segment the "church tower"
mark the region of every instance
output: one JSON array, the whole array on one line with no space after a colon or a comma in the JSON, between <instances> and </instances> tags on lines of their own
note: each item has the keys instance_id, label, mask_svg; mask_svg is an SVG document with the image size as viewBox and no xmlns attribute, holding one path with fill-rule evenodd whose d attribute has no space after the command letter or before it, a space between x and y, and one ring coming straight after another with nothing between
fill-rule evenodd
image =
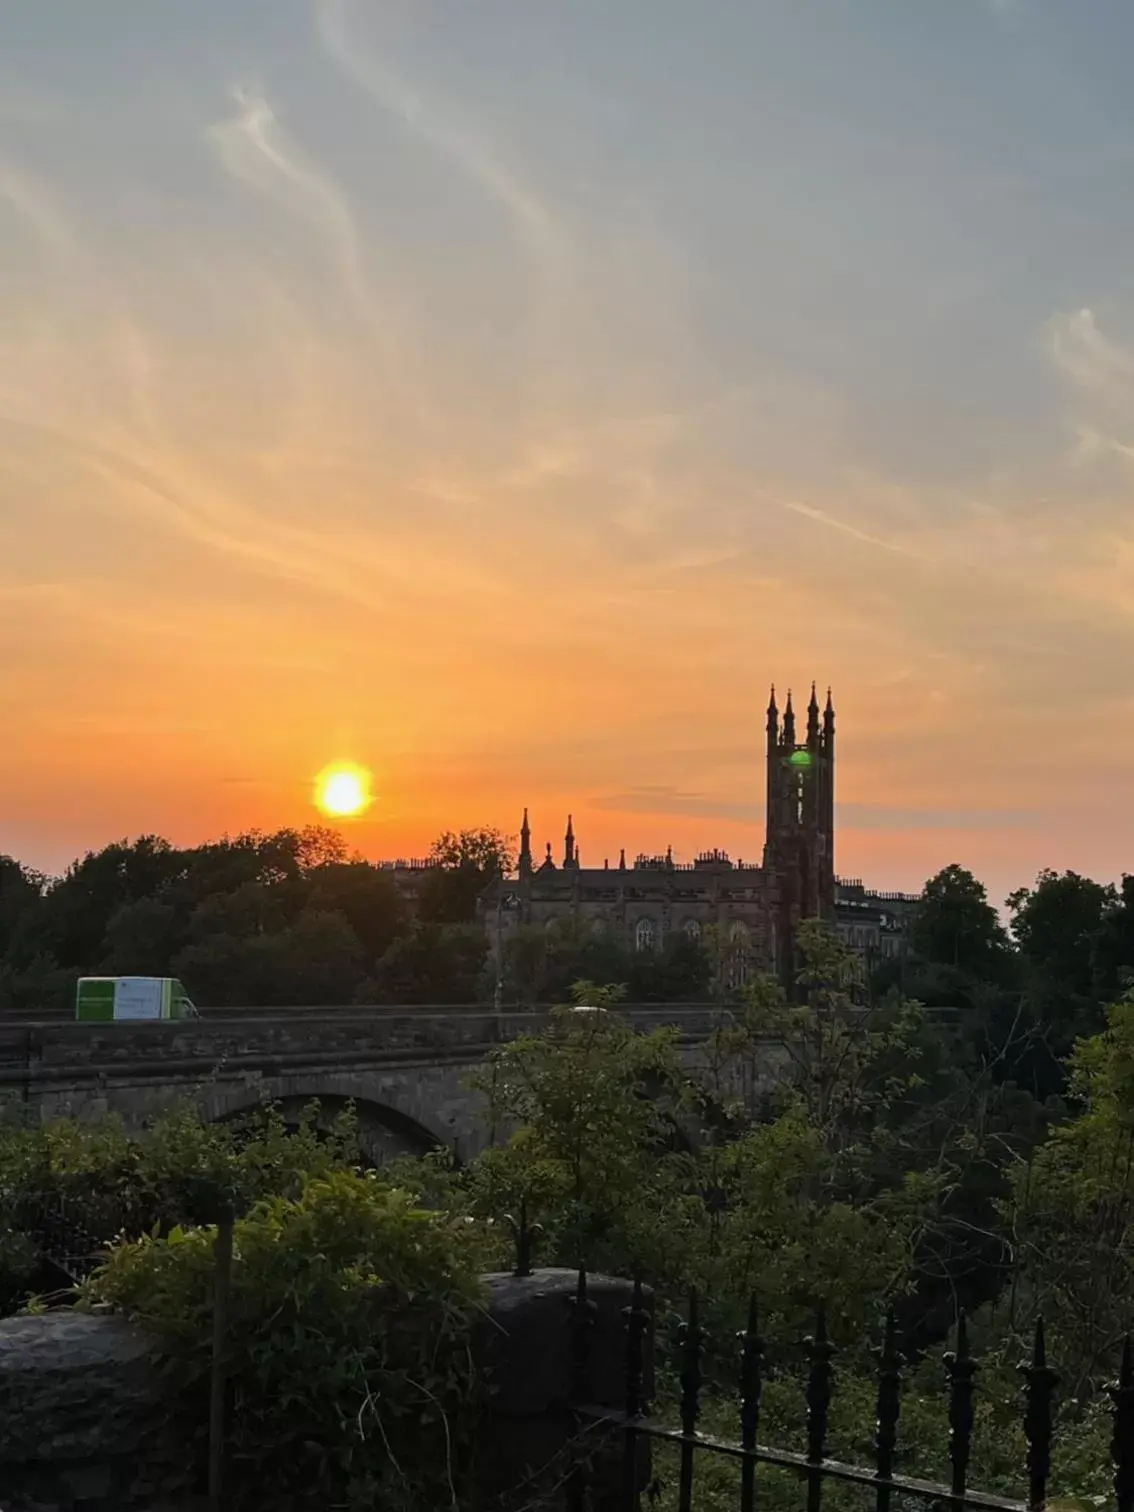
<instances>
[{"instance_id":1,"label":"church tower","mask_svg":"<svg viewBox=\"0 0 1134 1512\"><path fill-rule=\"evenodd\" d=\"M829 689L822 719L813 683L804 742L797 742L794 711L789 690L781 727L773 691L767 714L767 809L764 860L771 890L774 966L783 981L790 981L795 965L794 931L801 919L834 917L834 768L835 714Z\"/></svg>"}]
</instances>

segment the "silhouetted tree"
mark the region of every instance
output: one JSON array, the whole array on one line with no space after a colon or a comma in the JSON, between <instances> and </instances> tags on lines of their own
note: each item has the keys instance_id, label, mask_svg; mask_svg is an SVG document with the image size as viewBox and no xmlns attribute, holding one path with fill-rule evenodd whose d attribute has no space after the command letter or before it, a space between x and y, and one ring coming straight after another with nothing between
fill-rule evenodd
<instances>
[{"instance_id":1,"label":"silhouetted tree","mask_svg":"<svg viewBox=\"0 0 1134 1512\"><path fill-rule=\"evenodd\" d=\"M490 828L478 828L455 833L446 831L432 845L430 856L436 864L426 877L419 898L419 917L425 922L437 924L471 924L476 918L478 902L489 884L510 874L514 865L514 851L511 841L498 830Z\"/></svg>"}]
</instances>

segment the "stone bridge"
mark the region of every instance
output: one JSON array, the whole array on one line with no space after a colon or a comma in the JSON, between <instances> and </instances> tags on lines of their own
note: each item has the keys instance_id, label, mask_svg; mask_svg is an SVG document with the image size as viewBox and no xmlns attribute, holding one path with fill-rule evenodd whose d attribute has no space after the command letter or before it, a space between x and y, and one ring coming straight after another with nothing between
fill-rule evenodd
<instances>
[{"instance_id":1,"label":"stone bridge","mask_svg":"<svg viewBox=\"0 0 1134 1512\"><path fill-rule=\"evenodd\" d=\"M491 1140L483 1098L468 1087L467 1079L497 1045L547 1025L544 1012L365 1009L255 1010L207 1015L196 1021L155 1023L0 1022L0 1115L37 1123L70 1116L88 1119L114 1112L135 1128L176 1100L190 1101L208 1121L232 1118L266 1103L276 1103L292 1122L304 1106L317 1099L327 1120L349 1102L354 1103L365 1148L375 1160L445 1145L467 1160ZM668 1025L680 1028L685 1056L692 1059L717 1020L713 1008L661 1006L620 1010L638 1031ZM768 1063L747 1091L756 1096L774 1081L778 1047L768 1045Z\"/></svg>"}]
</instances>

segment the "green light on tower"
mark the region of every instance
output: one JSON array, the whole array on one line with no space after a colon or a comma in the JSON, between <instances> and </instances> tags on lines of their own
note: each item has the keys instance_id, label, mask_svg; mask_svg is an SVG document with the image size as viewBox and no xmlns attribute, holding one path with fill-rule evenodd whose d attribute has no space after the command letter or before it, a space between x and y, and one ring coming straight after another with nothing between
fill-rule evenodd
<instances>
[{"instance_id":1,"label":"green light on tower","mask_svg":"<svg viewBox=\"0 0 1134 1512\"><path fill-rule=\"evenodd\" d=\"M789 758L788 764L793 768L800 771L804 771L810 769L812 762L812 757L810 752L804 749L794 751Z\"/></svg>"}]
</instances>

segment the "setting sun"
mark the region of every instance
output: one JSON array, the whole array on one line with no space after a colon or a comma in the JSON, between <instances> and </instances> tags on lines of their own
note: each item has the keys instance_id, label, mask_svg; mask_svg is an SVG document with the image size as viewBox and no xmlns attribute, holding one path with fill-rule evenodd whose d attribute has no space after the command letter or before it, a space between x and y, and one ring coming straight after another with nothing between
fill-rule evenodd
<instances>
[{"instance_id":1,"label":"setting sun","mask_svg":"<svg viewBox=\"0 0 1134 1512\"><path fill-rule=\"evenodd\" d=\"M366 769L350 764L337 764L324 769L316 780L315 801L318 808L329 817L344 818L356 816L369 807L372 801L370 786L370 774Z\"/></svg>"}]
</instances>

